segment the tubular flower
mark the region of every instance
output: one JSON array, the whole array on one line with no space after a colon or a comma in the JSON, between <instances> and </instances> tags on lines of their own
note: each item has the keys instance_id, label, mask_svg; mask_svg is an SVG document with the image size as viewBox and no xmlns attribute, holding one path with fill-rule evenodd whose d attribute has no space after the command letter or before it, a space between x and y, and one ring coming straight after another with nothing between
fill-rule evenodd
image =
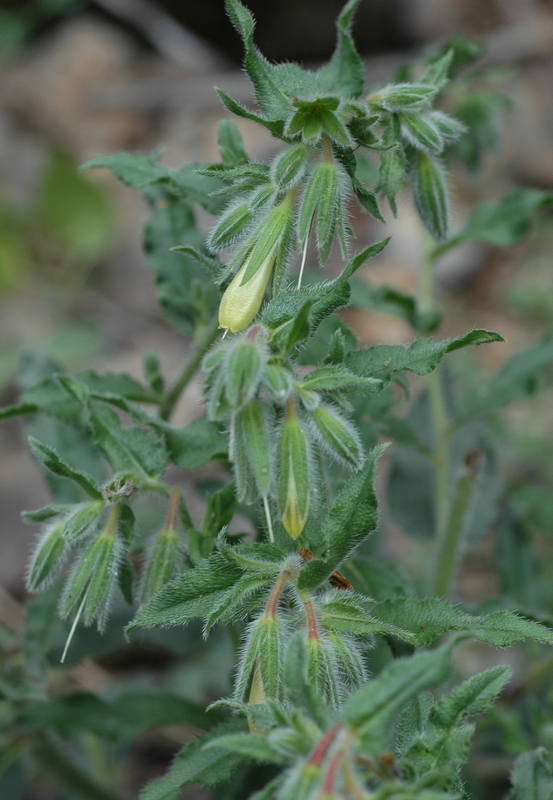
<instances>
[{"instance_id":1,"label":"tubular flower","mask_svg":"<svg viewBox=\"0 0 553 800\"><path fill-rule=\"evenodd\" d=\"M250 263L251 256L246 259L227 288L221 300L218 317L219 327L234 333L241 331L251 323L258 312L264 297L272 272L276 257L276 248L274 248L249 279L243 282Z\"/></svg>"}]
</instances>

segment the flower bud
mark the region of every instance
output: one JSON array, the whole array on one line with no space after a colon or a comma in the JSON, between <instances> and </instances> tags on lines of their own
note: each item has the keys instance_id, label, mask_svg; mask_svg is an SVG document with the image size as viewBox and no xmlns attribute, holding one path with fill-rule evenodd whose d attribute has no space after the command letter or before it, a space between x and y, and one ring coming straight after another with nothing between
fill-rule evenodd
<instances>
[{"instance_id":1,"label":"flower bud","mask_svg":"<svg viewBox=\"0 0 553 800\"><path fill-rule=\"evenodd\" d=\"M321 404L311 412L311 418L314 424L316 431L320 434L321 442L333 455L337 457L347 465L358 469L362 466L364 459L364 453L358 432L350 422L336 409L329 405Z\"/></svg>"},{"instance_id":2,"label":"flower bud","mask_svg":"<svg viewBox=\"0 0 553 800\"><path fill-rule=\"evenodd\" d=\"M260 402L256 400L252 400L233 415L231 422L230 456L235 468L238 501L249 503L254 502L259 495L267 498L271 486L272 478L272 464L269 427L266 413Z\"/></svg>"},{"instance_id":3,"label":"flower bud","mask_svg":"<svg viewBox=\"0 0 553 800\"><path fill-rule=\"evenodd\" d=\"M44 588L54 579L67 560L69 553L69 549L63 536L64 522L55 522L45 527L39 538L29 566L26 583L28 590L34 592Z\"/></svg>"},{"instance_id":4,"label":"flower bud","mask_svg":"<svg viewBox=\"0 0 553 800\"><path fill-rule=\"evenodd\" d=\"M232 351L225 368L226 393L227 401L232 409L238 409L253 398L258 388L261 376L263 363L258 347L254 341L242 341Z\"/></svg>"},{"instance_id":5,"label":"flower bud","mask_svg":"<svg viewBox=\"0 0 553 800\"><path fill-rule=\"evenodd\" d=\"M265 294L276 258L276 247L253 274L248 279L244 281L251 259L251 255L246 259L227 288L221 300L218 319L219 326L234 333L242 330L252 322L259 310Z\"/></svg>"},{"instance_id":6,"label":"flower bud","mask_svg":"<svg viewBox=\"0 0 553 800\"><path fill-rule=\"evenodd\" d=\"M250 625L247 638L238 669L235 685L235 698L242 701L247 694L249 703L262 703L267 698L282 699L283 690L284 631L282 623L278 616L264 614Z\"/></svg>"},{"instance_id":7,"label":"flower bud","mask_svg":"<svg viewBox=\"0 0 553 800\"><path fill-rule=\"evenodd\" d=\"M293 377L290 371L278 364L270 364L266 366L263 378L265 386L271 397L275 402L281 404L285 402L291 394Z\"/></svg>"},{"instance_id":8,"label":"flower bud","mask_svg":"<svg viewBox=\"0 0 553 800\"><path fill-rule=\"evenodd\" d=\"M242 330L252 322L260 308L277 258L279 247L289 228L293 202L293 198L291 194L281 203L269 211L250 238L251 247L244 261L223 295L219 310L219 327L235 332Z\"/></svg>"},{"instance_id":9,"label":"flower bud","mask_svg":"<svg viewBox=\"0 0 553 800\"><path fill-rule=\"evenodd\" d=\"M305 643L307 659L307 672L309 683L314 686L330 706L335 708L339 706L341 698L341 683L334 649L325 636L316 638L309 636Z\"/></svg>"},{"instance_id":10,"label":"flower bud","mask_svg":"<svg viewBox=\"0 0 553 800\"><path fill-rule=\"evenodd\" d=\"M155 539L154 544L147 558L147 562L142 583L140 595L142 602L146 602L164 586L176 574L181 559L179 538L174 528L165 528L158 533Z\"/></svg>"},{"instance_id":11,"label":"flower bud","mask_svg":"<svg viewBox=\"0 0 553 800\"><path fill-rule=\"evenodd\" d=\"M300 182L303 176L307 165L308 149L304 144L294 144L283 149L276 157L271 165L271 177L274 183L278 186L280 190L286 190Z\"/></svg>"},{"instance_id":12,"label":"flower bud","mask_svg":"<svg viewBox=\"0 0 553 800\"><path fill-rule=\"evenodd\" d=\"M286 408L286 417L282 425L279 460L280 471L279 488L279 509L283 526L292 538L298 538L304 529L307 520L310 500L309 479L308 446L301 424L296 415L293 399L289 397Z\"/></svg>"},{"instance_id":13,"label":"flower bud","mask_svg":"<svg viewBox=\"0 0 553 800\"><path fill-rule=\"evenodd\" d=\"M75 564L66 584L60 605L60 612L63 617L67 617L75 607L84 604L84 623L89 625L96 616L98 629L102 630L105 624L112 594L115 584L122 555L122 544L116 532L119 508L115 506L105 529L97 538L92 541Z\"/></svg>"},{"instance_id":14,"label":"flower bud","mask_svg":"<svg viewBox=\"0 0 553 800\"><path fill-rule=\"evenodd\" d=\"M240 235L251 221L252 217L251 211L245 202L228 210L218 221L208 238L208 245L211 250L215 251L230 246Z\"/></svg>"}]
</instances>

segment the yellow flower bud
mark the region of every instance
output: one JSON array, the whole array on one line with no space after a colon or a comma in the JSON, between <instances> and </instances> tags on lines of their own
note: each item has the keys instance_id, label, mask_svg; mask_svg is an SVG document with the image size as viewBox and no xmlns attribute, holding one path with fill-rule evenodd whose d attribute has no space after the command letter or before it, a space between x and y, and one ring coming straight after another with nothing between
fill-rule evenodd
<instances>
[{"instance_id":1,"label":"yellow flower bud","mask_svg":"<svg viewBox=\"0 0 553 800\"><path fill-rule=\"evenodd\" d=\"M246 259L227 288L221 300L218 319L220 327L235 333L241 331L251 323L258 312L264 297L269 282L276 257L276 247L270 253L250 278L243 284L243 279L250 263L250 256Z\"/></svg>"}]
</instances>

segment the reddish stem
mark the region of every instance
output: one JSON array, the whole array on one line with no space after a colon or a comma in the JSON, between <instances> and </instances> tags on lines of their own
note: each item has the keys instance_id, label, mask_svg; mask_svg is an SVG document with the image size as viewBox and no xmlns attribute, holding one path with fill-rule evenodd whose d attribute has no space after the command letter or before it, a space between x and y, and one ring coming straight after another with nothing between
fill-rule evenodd
<instances>
[{"instance_id":1,"label":"reddish stem","mask_svg":"<svg viewBox=\"0 0 553 800\"><path fill-rule=\"evenodd\" d=\"M170 530L176 530L176 526L179 502L180 498L180 487L174 486L172 491L167 515L166 520L165 529Z\"/></svg>"},{"instance_id":2,"label":"reddish stem","mask_svg":"<svg viewBox=\"0 0 553 800\"><path fill-rule=\"evenodd\" d=\"M279 577L274 586L265 608L264 616L267 618L275 619L279 600L283 589L290 575L289 570L284 570Z\"/></svg>"},{"instance_id":3,"label":"reddish stem","mask_svg":"<svg viewBox=\"0 0 553 800\"><path fill-rule=\"evenodd\" d=\"M337 771L344 754L342 749L340 748L334 755L331 760L327 770L322 788L322 794L331 794L333 793L336 780Z\"/></svg>"},{"instance_id":4,"label":"reddish stem","mask_svg":"<svg viewBox=\"0 0 553 800\"><path fill-rule=\"evenodd\" d=\"M342 728L342 723L336 723L324 736L314 750L307 762L307 764L320 767L331 745L337 734Z\"/></svg>"},{"instance_id":5,"label":"reddish stem","mask_svg":"<svg viewBox=\"0 0 553 800\"><path fill-rule=\"evenodd\" d=\"M308 641L320 640L319 637L316 619L311 599L303 597L303 601L305 610L308 629Z\"/></svg>"}]
</instances>

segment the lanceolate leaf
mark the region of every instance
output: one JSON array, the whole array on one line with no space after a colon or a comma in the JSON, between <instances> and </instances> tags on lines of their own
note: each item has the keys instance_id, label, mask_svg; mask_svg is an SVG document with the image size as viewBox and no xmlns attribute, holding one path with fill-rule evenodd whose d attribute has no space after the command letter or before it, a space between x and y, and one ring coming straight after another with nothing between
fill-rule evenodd
<instances>
[{"instance_id":1,"label":"lanceolate leaf","mask_svg":"<svg viewBox=\"0 0 553 800\"><path fill-rule=\"evenodd\" d=\"M128 186L135 189L142 189L155 183L168 180L169 174L168 170L157 162L154 157L143 153L120 152L113 154L90 159L81 166L83 170L102 167L108 169L120 180Z\"/></svg>"},{"instance_id":2,"label":"lanceolate leaf","mask_svg":"<svg viewBox=\"0 0 553 800\"><path fill-rule=\"evenodd\" d=\"M466 398L456 421L460 423L476 415L489 413L497 411L513 402L520 401L533 394L538 389L541 377L545 368L553 363L553 332L548 332L540 343L524 349L511 358L497 375L475 388L470 396Z\"/></svg>"},{"instance_id":3,"label":"lanceolate leaf","mask_svg":"<svg viewBox=\"0 0 553 800\"><path fill-rule=\"evenodd\" d=\"M195 569L187 571L168 584L145 605L138 612L129 629L141 626L146 627L159 626L168 627L185 624L195 618L205 618L209 616L214 606L219 605L227 596L228 591L236 584L243 574L238 565L219 553L203 561Z\"/></svg>"},{"instance_id":4,"label":"lanceolate leaf","mask_svg":"<svg viewBox=\"0 0 553 800\"><path fill-rule=\"evenodd\" d=\"M371 608L371 616L413 633L417 646L425 646L449 631L465 632L470 636L498 647L511 645L515 642L527 639L545 643L553 644L553 631L533 621L524 619L510 611L500 611L480 616L468 614L450 602L440 598L432 598L421 600L405 598L383 601Z\"/></svg>"},{"instance_id":5,"label":"lanceolate leaf","mask_svg":"<svg viewBox=\"0 0 553 800\"><path fill-rule=\"evenodd\" d=\"M300 588L313 589L325 580L376 527L378 519L377 510L377 500L374 488L374 478L376 463L386 446L379 446L372 451L365 468L349 481L338 497L324 526L323 535L327 545L326 556L313 559L300 571L299 584Z\"/></svg>"},{"instance_id":6,"label":"lanceolate leaf","mask_svg":"<svg viewBox=\"0 0 553 800\"><path fill-rule=\"evenodd\" d=\"M366 350L359 350L349 353L346 363L349 369L357 375L378 378L387 383L396 372L409 371L419 375L425 375L433 371L439 364L445 355L458 349L473 345L502 341L505 339L498 333L479 329L475 329L457 338L435 342L428 339L420 339L405 347L398 345L377 345Z\"/></svg>"},{"instance_id":7,"label":"lanceolate leaf","mask_svg":"<svg viewBox=\"0 0 553 800\"><path fill-rule=\"evenodd\" d=\"M364 84L364 69L362 61L356 50L350 31L353 16L360 0L350 0L343 9L337 21L338 40L336 49L329 63L322 67L318 74L319 81L329 93L342 93L350 97L357 97L362 93Z\"/></svg>"},{"instance_id":8,"label":"lanceolate leaf","mask_svg":"<svg viewBox=\"0 0 553 800\"><path fill-rule=\"evenodd\" d=\"M37 459L48 469L55 474L69 479L73 481L83 488L88 495L96 499L102 499L102 493L91 477L71 467L64 461L60 457L53 449L29 436L29 443L31 450Z\"/></svg>"},{"instance_id":9,"label":"lanceolate leaf","mask_svg":"<svg viewBox=\"0 0 553 800\"><path fill-rule=\"evenodd\" d=\"M181 750L173 763L169 772L162 778L151 782L141 793L140 800L177 800L180 796L182 787L190 783L199 783L206 786L213 786L228 779L239 764L246 760L241 754L231 753L218 749L206 748L206 743L219 736L241 732L245 730L245 722L236 720L217 727L204 737L195 739Z\"/></svg>"},{"instance_id":10,"label":"lanceolate leaf","mask_svg":"<svg viewBox=\"0 0 553 800\"><path fill-rule=\"evenodd\" d=\"M548 762L547 750L541 747L532 751L524 753L517 758L513 770L512 776L513 790L508 800L553 800L553 773Z\"/></svg>"},{"instance_id":11,"label":"lanceolate leaf","mask_svg":"<svg viewBox=\"0 0 553 800\"><path fill-rule=\"evenodd\" d=\"M407 701L422 691L438 685L449 673L451 653L449 647L441 650L418 654L408 659L399 659L386 668L383 673L371 681L363 688L350 696L344 707L343 714L344 721L360 732L363 751L372 754L386 752L390 724Z\"/></svg>"}]
</instances>

